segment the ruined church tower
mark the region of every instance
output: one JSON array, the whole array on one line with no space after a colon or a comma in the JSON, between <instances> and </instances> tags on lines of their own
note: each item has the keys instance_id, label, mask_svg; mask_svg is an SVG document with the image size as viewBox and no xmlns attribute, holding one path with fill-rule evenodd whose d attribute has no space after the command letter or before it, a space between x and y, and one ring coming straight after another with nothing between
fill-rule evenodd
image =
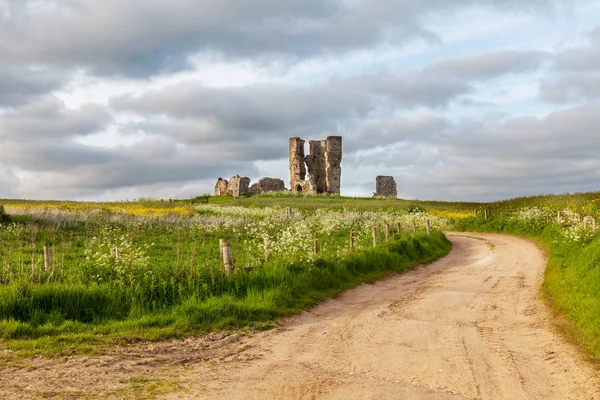
<instances>
[{"instance_id":1,"label":"ruined church tower","mask_svg":"<svg viewBox=\"0 0 600 400\"><path fill-rule=\"evenodd\" d=\"M317 140L309 141L309 155L305 156L304 151L304 147L305 141L298 137L289 139L289 162L291 191L296 193L331 194L340 194L341 176L342 144L342 136L331 136L323 140Z\"/></svg>"}]
</instances>

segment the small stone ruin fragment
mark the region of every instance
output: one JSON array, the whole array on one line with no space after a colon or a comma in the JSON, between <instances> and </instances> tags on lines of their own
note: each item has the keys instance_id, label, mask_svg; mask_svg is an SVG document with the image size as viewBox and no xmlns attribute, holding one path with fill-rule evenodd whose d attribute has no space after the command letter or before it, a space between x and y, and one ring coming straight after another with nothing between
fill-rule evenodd
<instances>
[{"instance_id":1,"label":"small stone ruin fragment","mask_svg":"<svg viewBox=\"0 0 600 400\"><path fill-rule=\"evenodd\" d=\"M392 198L397 198L397 188L395 180L392 176L376 176L376 189L375 196L385 197Z\"/></svg>"},{"instance_id":2,"label":"small stone ruin fragment","mask_svg":"<svg viewBox=\"0 0 600 400\"><path fill-rule=\"evenodd\" d=\"M219 177L216 184L215 183L214 192L214 196L222 196L226 195L228 186L228 181L220 177Z\"/></svg>"},{"instance_id":3,"label":"small stone ruin fragment","mask_svg":"<svg viewBox=\"0 0 600 400\"><path fill-rule=\"evenodd\" d=\"M243 195L254 195L272 191L282 191L286 190L284 181L282 179L265 177L250 186L250 179L246 177L234 176L228 181L220 177L215 185L214 196L221 196L228 195L236 197Z\"/></svg>"},{"instance_id":4,"label":"small stone ruin fragment","mask_svg":"<svg viewBox=\"0 0 600 400\"><path fill-rule=\"evenodd\" d=\"M246 177L241 177L238 175L231 177L229 181L222 178L218 178L214 190L214 196L218 196L231 195L237 197L237 196L249 194L250 179Z\"/></svg>"}]
</instances>

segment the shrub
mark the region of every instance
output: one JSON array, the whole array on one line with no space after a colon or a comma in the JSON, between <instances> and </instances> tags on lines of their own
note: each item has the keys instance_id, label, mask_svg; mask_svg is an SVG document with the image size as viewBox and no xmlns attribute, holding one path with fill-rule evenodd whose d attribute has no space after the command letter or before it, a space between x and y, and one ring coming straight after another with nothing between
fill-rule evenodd
<instances>
[{"instance_id":1,"label":"shrub","mask_svg":"<svg viewBox=\"0 0 600 400\"><path fill-rule=\"evenodd\" d=\"M7 214L3 205L0 205L0 223L5 222L10 222L10 216Z\"/></svg>"}]
</instances>

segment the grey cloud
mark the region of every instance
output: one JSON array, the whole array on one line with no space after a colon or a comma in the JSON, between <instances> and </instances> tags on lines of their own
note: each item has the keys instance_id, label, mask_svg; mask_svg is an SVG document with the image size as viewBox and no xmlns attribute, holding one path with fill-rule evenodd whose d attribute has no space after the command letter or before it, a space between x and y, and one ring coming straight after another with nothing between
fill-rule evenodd
<instances>
[{"instance_id":1,"label":"grey cloud","mask_svg":"<svg viewBox=\"0 0 600 400\"><path fill-rule=\"evenodd\" d=\"M540 96L542 100L553 102L582 102L593 100L600 99L600 26L589 34L589 42L587 45L567 49L557 55L554 64L553 75L543 81L540 87Z\"/></svg>"},{"instance_id":2,"label":"grey cloud","mask_svg":"<svg viewBox=\"0 0 600 400\"><path fill-rule=\"evenodd\" d=\"M13 66L15 67L0 67L0 108L5 107L15 107L29 102L33 100L37 97L45 95L49 92L61 88L66 82L66 75L55 71Z\"/></svg>"},{"instance_id":3,"label":"grey cloud","mask_svg":"<svg viewBox=\"0 0 600 400\"><path fill-rule=\"evenodd\" d=\"M414 2L391 2L387 0L307 0L300 2L288 2L276 0L247 0L226 3L220 0L182 1L151 0L136 2L116 0L42 1L24 0L20 2L4 0L3 22L0 26L0 51L3 65L26 64L87 67L95 74L142 76L188 67L188 55L200 52L218 54L230 59L251 59L256 62L326 56L387 44L397 46L416 39L433 40L439 39L427 27L426 19L430 15L453 11L472 6L482 6L508 12L546 12L568 2L563 1L540 0L525 2L513 0L434 0Z\"/></svg>"},{"instance_id":4,"label":"grey cloud","mask_svg":"<svg viewBox=\"0 0 600 400\"><path fill-rule=\"evenodd\" d=\"M584 46L576 47L567 49L557 56L556 64L556 69L559 71L567 71L598 72L600 69L600 26L599 26L589 34L589 43Z\"/></svg>"},{"instance_id":5,"label":"grey cloud","mask_svg":"<svg viewBox=\"0 0 600 400\"><path fill-rule=\"evenodd\" d=\"M511 73L519 73L537 69L544 60L549 58L549 54L541 51L500 51L487 53L470 55L457 58L453 58L439 59L434 61L424 70L459 78L471 80L478 79L487 79Z\"/></svg>"},{"instance_id":6,"label":"grey cloud","mask_svg":"<svg viewBox=\"0 0 600 400\"><path fill-rule=\"evenodd\" d=\"M174 125L173 133L177 138L190 142L204 142L217 141L230 136L242 141L257 134L266 135L288 133L300 133L318 130L325 131L338 129L339 125L349 118L362 117L379 108L395 108L399 106L409 109L421 106L442 107L457 97L470 91L469 85L461 81L438 77L419 71L413 71L402 74L364 75L350 78L336 79L310 87L283 85L262 85L234 88L208 88L195 84L184 83L145 93L141 97L125 96L112 99L110 105L116 110L122 112L132 112L148 118L168 117Z\"/></svg>"},{"instance_id":7,"label":"grey cloud","mask_svg":"<svg viewBox=\"0 0 600 400\"><path fill-rule=\"evenodd\" d=\"M84 166L112 163L122 159L120 155L106 149L92 147L70 141L44 141L24 143L10 142L3 145L3 154L1 158L3 162L13 165L21 169L32 172L57 171L62 171L70 173L75 173L76 168Z\"/></svg>"},{"instance_id":8,"label":"grey cloud","mask_svg":"<svg viewBox=\"0 0 600 400\"><path fill-rule=\"evenodd\" d=\"M7 198L17 198L18 188L21 182L20 178L16 175L14 169L0 162L0 197Z\"/></svg>"},{"instance_id":9,"label":"grey cloud","mask_svg":"<svg viewBox=\"0 0 600 400\"><path fill-rule=\"evenodd\" d=\"M359 187L362 182L372 191L365 176L395 175L401 195L407 198L422 198L453 200L493 200L520 195L568 191L597 190L600 185L600 161L597 156L597 150L592 144L598 141L595 121L600 113L600 105L589 105L553 112L543 118L529 117L503 117L494 115L471 120L455 121L427 114L402 118L392 117L357 126L356 135L345 140L346 153L344 160L345 171L352 170L351 181L346 180L344 185ZM404 122L404 128L400 123L396 138L373 136L373 141L382 146L361 149L360 138L367 139L378 132L385 132L399 120ZM405 124L414 119L425 122L419 124Z\"/></svg>"},{"instance_id":10,"label":"grey cloud","mask_svg":"<svg viewBox=\"0 0 600 400\"><path fill-rule=\"evenodd\" d=\"M6 140L24 142L34 141L40 139L54 139L75 136L83 136L98 132L107 126L111 122L111 117L104 107L96 104L87 104L76 110L68 109L59 99L52 97L47 97L41 100L7 112L0 116L0 140Z\"/></svg>"},{"instance_id":11,"label":"grey cloud","mask_svg":"<svg viewBox=\"0 0 600 400\"><path fill-rule=\"evenodd\" d=\"M540 90L540 95L543 100L553 102L568 102L591 101L596 99L600 99L600 71L594 72L588 72L563 74L559 77L551 80L547 80L542 83Z\"/></svg>"}]
</instances>

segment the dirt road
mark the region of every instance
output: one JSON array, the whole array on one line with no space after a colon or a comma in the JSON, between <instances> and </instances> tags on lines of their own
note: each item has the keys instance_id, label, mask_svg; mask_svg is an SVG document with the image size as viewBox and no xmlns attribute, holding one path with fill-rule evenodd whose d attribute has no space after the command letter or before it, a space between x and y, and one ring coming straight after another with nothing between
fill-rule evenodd
<instances>
[{"instance_id":1,"label":"dirt road","mask_svg":"<svg viewBox=\"0 0 600 400\"><path fill-rule=\"evenodd\" d=\"M78 359L32 362L33 366L12 370L12 375L0 377L0 392L13 396L44 392L59 395L96 393L101 397L118 397L132 392L132 377L161 376L152 395L174 399L571 399L600 399L599 375L575 349L554 332L547 312L538 295L545 264L543 254L530 242L510 236L482 234L449 235L454 247L449 256L435 263L401 275L396 275L372 285L362 285L299 316L286 320L281 328L249 335L219 336L158 344L148 344L82 362ZM70 384L70 391L57 391L57 385ZM24 381L32 382L26 390L21 387Z\"/></svg>"}]
</instances>

